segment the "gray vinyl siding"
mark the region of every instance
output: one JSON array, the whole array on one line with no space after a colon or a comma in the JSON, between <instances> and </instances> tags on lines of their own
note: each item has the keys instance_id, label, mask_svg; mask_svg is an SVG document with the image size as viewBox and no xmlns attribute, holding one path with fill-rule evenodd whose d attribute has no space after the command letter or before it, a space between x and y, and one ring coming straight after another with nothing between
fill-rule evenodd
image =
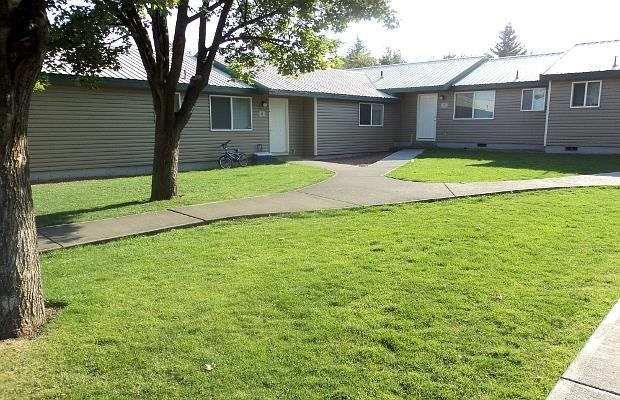
<instances>
[{"instance_id":1,"label":"gray vinyl siding","mask_svg":"<svg viewBox=\"0 0 620 400\"><path fill-rule=\"evenodd\" d=\"M102 88L91 90L70 86L54 85L44 91L34 94L30 110L29 129L29 147L32 173L47 173L55 171L79 171L71 176L92 176L87 170L105 170L114 175L114 169L125 168L128 172L133 168L145 171L151 164L153 155L154 117L150 91L141 89ZM266 150L269 144L267 110L262 108L260 103L267 98L258 96L253 98L253 130L245 132L210 132L209 113L209 98L205 93L197 102L192 117L183 132L180 147L180 163L203 163L216 160L220 153L219 144L231 138L231 145L249 153L256 151L256 145L261 143ZM265 111L263 116L258 115L261 110Z\"/></svg>"},{"instance_id":2,"label":"gray vinyl siding","mask_svg":"<svg viewBox=\"0 0 620 400\"><path fill-rule=\"evenodd\" d=\"M236 148L245 153L252 154L257 151L257 145L262 145L263 150L267 151L269 147L268 120L268 109L260 104L264 101L267 101L267 97L259 96L252 97L252 123L253 129L249 131L211 131L209 109L210 104L208 95L204 94L199 98L189 122L182 133L180 145L180 154L179 159L181 163L197 163L215 161L222 153L220 144L231 139L229 146Z\"/></svg>"},{"instance_id":3,"label":"gray vinyl siding","mask_svg":"<svg viewBox=\"0 0 620 400\"><path fill-rule=\"evenodd\" d=\"M532 145L543 146L546 113L542 111L527 112L521 111L521 99L522 89L496 89L495 106L495 119L481 120L453 120L454 104L454 92L443 92L445 100L438 100L437 135L437 143L475 143ZM544 87L543 84L535 87ZM441 107L444 102L446 107Z\"/></svg>"},{"instance_id":4,"label":"gray vinyl siding","mask_svg":"<svg viewBox=\"0 0 620 400\"><path fill-rule=\"evenodd\" d=\"M315 115L314 110L314 98L304 98L303 103L304 110L303 121L303 130L304 134L303 147L303 155L307 157L314 156L314 137L315 133L314 124L315 123L314 118Z\"/></svg>"},{"instance_id":5,"label":"gray vinyl siding","mask_svg":"<svg viewBox=\"0 0 620 400\"><path fill-rule=\"evenodd\" d=\"M547 145L552 146L559 146L620 147L620 79L603 79L601 92L600 107L596 108L570 108L571 86L573 81L553 81L552 83Z\"/></svg>"},{"instance_id":6,"label":"gray vinyl siding","mask_svg":"<svg viewBox=\"0 0 620 400\"><path fill-rule=\"evenodd\" d=\"M411 144L415 142L416 138L417 124L417 103L418 93L406 93L400 95L401 121L401 125L400 134L396 140L398 143L407 143Z\"/></svg>"},{"instance_id":7,"label":"gray vinyl siding","mask_svg":"<svg viewBox=\"0 0 620 400\"><path fill-rule=\"evenodd\" d=\"M146 90L101 89L95 90L53 85L44 91L35 93L31 103L28 129L31 172L40 172L97 168L132 167L150 165L153 154L154 120L151 94Z\"/></svg>"},{"instance_id":8,"label":"gray vinyl siding","mask_svg":"<svg viewBox=\"0 0 620 400\"><path fill-rule=\"evenodd\" d=\"M400 129L400 104L385 104L384 111L384 123L382 127L359 126L359 101L319 99L317 103L317 118L318 124L317 128L318 142L318 156L383 151L391 149Z\"/></svg>"},{"instance_id":9,"label":"gray vinyl siding","mask_svg":"<svg viewBox=\"0 0 620 400\"><path fill-rule=\"evenodd\" d=\"M289 98L288 102L289 104L289 153L291 156L298 155L303 155L304 149L304 109L303 98L299 98Z\"/></svg>"}]
</instances>

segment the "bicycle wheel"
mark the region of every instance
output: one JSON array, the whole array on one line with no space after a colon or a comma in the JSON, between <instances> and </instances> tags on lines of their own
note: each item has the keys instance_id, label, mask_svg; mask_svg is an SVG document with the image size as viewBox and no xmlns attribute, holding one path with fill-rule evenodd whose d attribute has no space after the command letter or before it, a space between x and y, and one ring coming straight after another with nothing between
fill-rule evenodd
<instances>
[{"instance_id":1,"label":"bicycle wheel","mask_svg":"<svg viewBox=\"0 0 620 400\"><path fill-rule=\"evenodd\" d=\"M240 153L238 157L237 161L240 166L244 167L248 165L248 160L247 156L243 153Z\"/></svg>"},{"instance_id":2,"label":"bicycle wheel","mask_svg":"<svg viewBox=\"0 0 620 400\"><path fill-rule=\"evenodd\" d=\"M222 156L221 156L218 161L220 168L225 169L231 168L232 166L232 160L226 155Z\"/></svg>"}]
</instances>

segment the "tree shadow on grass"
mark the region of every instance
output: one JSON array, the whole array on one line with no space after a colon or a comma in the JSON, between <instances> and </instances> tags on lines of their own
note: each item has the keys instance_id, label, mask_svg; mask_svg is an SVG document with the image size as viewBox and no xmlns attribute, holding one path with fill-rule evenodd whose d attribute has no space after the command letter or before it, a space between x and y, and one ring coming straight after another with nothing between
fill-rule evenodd
<instances>
[{"instance_id":1,"label":"tree shadow on grass","mask_svg":"<svg viewBox=\"0 0 620 400\"><path fill-rule=\"evenodd\" d=\"M60 211L60 212L36 215L36 223L37 227L43 227L70 223L74 223L78 217L95 212L122 208L137 205L145 204L149 202L148 200L143 200L141 201L131 201L95 207L74 210Z\"/></svg>"}]
</instances>

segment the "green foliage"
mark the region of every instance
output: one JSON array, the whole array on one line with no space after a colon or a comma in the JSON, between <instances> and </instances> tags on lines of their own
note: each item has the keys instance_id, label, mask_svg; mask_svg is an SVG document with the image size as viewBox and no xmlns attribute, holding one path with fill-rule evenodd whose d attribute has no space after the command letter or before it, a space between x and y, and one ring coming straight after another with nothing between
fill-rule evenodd
<instances>
[{"instance_id":1,"label":"green foliage","mask_svg":"<svg viewBox=\"0 0 620 400\"><path fill-rule=\"evenodd\" d=\"M198 47L221 53L238 79L251 80L253 73L263 64L275 65L281 73L293 75L333 66L333 62L325 56L336 51L337 41L326 37L326 31L341 32L353 21L374 19L383 22L388 29L397 26L398 22L388 0L287 0L254 0L232 1L214 1L196 2L189 10L197 15L202 14L210 21L217 22L225 5L230 4L230 10L225 18L221 37L206 37L204 43L198 43ZM167 16L189 1L144 1L127 3L108 0L85 0L76 5L65 1L54 2L50 10L54 16L51 52L48 62L48 69L62 72L71 69L77 75L91 75L107 67L117 68L118 55L128 48L130 35L135 40L142 28L151 28L159 15ZM152 47L156 49L169 45L155 42L164 39L151 36ZM132 26L131 14L128 10L133 7L137 12L138 22ZM166 36L165 41L173 41ZM157 59L158 64L164 59Z\"/></svg>"},{"instance_id":2,"label":"green foliage","mask_svg":"<svg viewBox=\"0 0 620 400\"><path fill-rule=\"evenodd\" d=\"M49 77L47 74L41 73L37 79L34 86L34 91L36 92L40 92L45 90L50 84Z\"/></svg>"},{"instance_id":3,"label":"green foliage","mask_svg":"<svg viewBox=\"0 0 620 400\"><path fill-rule=\"evenodd\" d=\"M480 182L507 180L550 178L570 175L599 173L620 171L620 157L612 155L547 154L543 153L498 152L486 151L439 149L429 149L412 161L390 173L391 177L405 180L439 182Z\"/></svg>"},{"instance_id":4,"label":"green foliage","mask_svg":"<svg viewBox=\"0 0 620 400\"><path fill-rule=\"evenodd\" d=\"M126 27L121 26L102 1L82 2L75 4L61 1L52 3L49 7L52 20L48 55L45 62L46 70L51 72L70 73L79 77L78 81L88 86L97 85L96 74L107 68L118 69L118 56L127 51L130 45L129 35Z\"/></svg>"},{"instance_id":5,"label":"green foliage","mask_svg":"<svg viewBox=\"0 0 620 400\"><path fill-rule=\"evenodd\" d=\"M498 33L498 41L493 48L489 49L495 56L500 57L523 55L527 52L523 45L519 42L515 31L509 22L504 29Z\"/></svg>"},{"instance_id":6,"label":"green foliage","mask_svg":"<svg viewBox=\"0 0 620 400\"><path fill-rule=\"evenodd\" d=\"M354 43L348 51L344 58L345 66L347 68L356 68L363 67L374 66L378 64L377 60L367 49L361 39L357 37Z\"/></svg>"},{"instance_id":7,"label":"green foliage","mask_svg":"<svg viewBox=\"0 0 620 400\"><path fill-rule=\"evenodd\" d=\"M254 166L229 170L216 170L183 172L179 173L179 188L181 195L169 201L148 202L149 194L149 176L79 181L33 185L32 189L38 226L44 226L92 220L162 210L173 207L289 191L321 181L331 176L331 172L323 169L293 164Z\"/></svg>"},{"instance_id":8,"label":"green foliage","mask_svg":"<svg viewBox=\"0 0 620 400\"><path fill-rule=\"evenodd\" d=\"M385 53L379 58L379 64L383 65L400 64L406 62L402 56L401 52L398 50L394 50L387 46Z\"/></svg>"},{"instance_id":9,"label":"green foliage","mask_svg":"<svg viewBox=\"0 0 620 400\"><path fill-rule=\"evenodd\" d=\"M543 399L620 295L618 239L620 235L620 189L587 188L498 195L434 202L229 221L196 228L47 253L42 260L45 292L48 303L66 305L36 339L2 344L0 355L0 397L11 399L508 399Z\"/></svg>"}]
</instances>

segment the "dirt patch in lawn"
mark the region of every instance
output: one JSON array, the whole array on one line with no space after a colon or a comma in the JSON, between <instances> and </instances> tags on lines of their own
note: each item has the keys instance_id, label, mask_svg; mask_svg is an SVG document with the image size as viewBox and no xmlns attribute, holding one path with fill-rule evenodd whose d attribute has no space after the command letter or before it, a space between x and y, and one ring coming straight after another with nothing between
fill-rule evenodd
<instances>
[{"instance_id":1,"label":"dirt patch in lawn","mask_svg":"<svg viewBox=\"0 0 620 400\"><path fill-rule=\"evenodd\" d=\"M369 153L346 157L326 159L325 161L341 164L345 164L359 166L364 167L374 163L392 154L392 152L378 152L374 153Z\"/></svg>"}]
</instances>

